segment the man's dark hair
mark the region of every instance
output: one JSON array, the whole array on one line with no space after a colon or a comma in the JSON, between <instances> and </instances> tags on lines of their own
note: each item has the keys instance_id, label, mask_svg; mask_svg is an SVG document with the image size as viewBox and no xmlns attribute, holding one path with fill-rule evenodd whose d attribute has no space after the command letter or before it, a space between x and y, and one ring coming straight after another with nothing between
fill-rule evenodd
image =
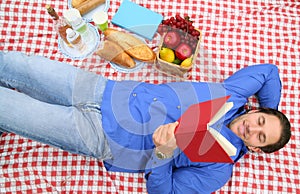
<instances>
[{"instance_id":1,"label":"man's dark hair","mask_svg":"<svg viewBox=\"0 0 300 194\"><path fill-rule=\"evenodd\" d=\"M267 145L268 146L259 147L263 152L267 153L271 153L277 151L285 146L288 142L291 136L291 125L287 117L281 112L277 110L269 108L258 108L258 112L276 116L280 121L280 123L282 128L281 135L279 141L273 144Z\"/></svg>"}]
</instances>

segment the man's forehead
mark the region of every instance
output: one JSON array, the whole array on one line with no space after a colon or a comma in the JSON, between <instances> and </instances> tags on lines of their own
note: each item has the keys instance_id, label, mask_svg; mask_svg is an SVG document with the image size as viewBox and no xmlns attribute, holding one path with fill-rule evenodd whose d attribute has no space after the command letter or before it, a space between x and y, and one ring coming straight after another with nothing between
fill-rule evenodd
<instances>
[{"instance_id":1,"label":"man's forehead","mask_svg":"<svg viewBox=\"0 0 300 194\"><path fill-rule=\"evenodd\" d=\"M265 117L265 124L266 130L265 128L266 137L266 141L269 142L273 142L269 144L272 144L278 142L280 138L282 131L282 127L279 118L278 119L275 115L265 114L264 112L263 116Z\"/></svg>"}]
</instances>

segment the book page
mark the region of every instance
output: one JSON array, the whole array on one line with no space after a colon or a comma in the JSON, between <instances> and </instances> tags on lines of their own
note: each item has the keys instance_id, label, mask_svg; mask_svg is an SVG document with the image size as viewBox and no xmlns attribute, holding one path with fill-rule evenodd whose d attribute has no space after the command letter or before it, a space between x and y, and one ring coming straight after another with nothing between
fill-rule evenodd
<instances>
[{"instance_id":1,"label":"book page","mask_svg":"<svg viewBox=\"0 0 300 194\"><path fill-rule=\"evenodd\" d=\"M229 156L235 156L237 151L236 147L230 142L221 134L216 130L210 127L209 128L208 130L225 151Z\"/></svg>"},{"instance_id":2,"label":"book page","mask_svg":"<svg viewBox=\"0 0 300 194\"><path fill-rule=\"evenodd\" d=\"M219 110L210 121L208 125L210 126L211 125L218 121L221 117L227 113L233 106L233 102L226 102Z\"/></svg>"}]
</instances>

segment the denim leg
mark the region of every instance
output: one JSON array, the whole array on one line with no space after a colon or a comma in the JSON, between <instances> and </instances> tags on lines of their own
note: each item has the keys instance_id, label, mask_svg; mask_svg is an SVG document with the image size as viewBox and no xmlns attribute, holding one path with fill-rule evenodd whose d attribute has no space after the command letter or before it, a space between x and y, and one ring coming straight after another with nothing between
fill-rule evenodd
<instances>
[{"instance_id":1,"label":"denim leg","mask_svg":"<svg viewBox=\"0 0 300 194\"><path fill-rule=\"evenodd\" d=\"M97 105L91 105L90 108L87 104L80 106L69 106L55 105L37 100L17 91L0 86L0 128L6 130L4 131L15 133L40 142L51 145L76 154L80 154L97 158L106 159L110 157L110 152L102 130L101 117L101 113L98 107L94 107Z\"/></svg>"},{"instance_id":2,"label":"denim leg","mask_svg":"<svg viewBox=\"0 0 300 194\"><path fill-rule=\"evenodd\" d=\"M20 91L34 98L48 103L65 105L67 106L91 102L99 104L101 103L102 93L98 92L104 90L106 79L103 77L90 72L86 72L67 64L52 60L39 56L28 56L22 53L13 51L5 53L0 51L0 86L11 88L15 88Z\"/></svg>"}]
</instances>

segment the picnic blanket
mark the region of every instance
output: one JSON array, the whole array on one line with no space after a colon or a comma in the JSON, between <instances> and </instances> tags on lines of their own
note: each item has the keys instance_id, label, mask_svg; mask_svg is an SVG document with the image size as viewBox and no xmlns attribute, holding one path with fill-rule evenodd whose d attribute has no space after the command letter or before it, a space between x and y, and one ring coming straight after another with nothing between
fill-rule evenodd
<instances>
[{"instance_id":1,"label":"picnic blanket","mask_svg":"<svg viewBox=\"0 0 300 194\"><path fill-rule=\"evenodd\" d=\"M176 14L187 15L194 21L194 25L203 32L198 56L188 80L220 82L237 70L243 67L261 63L271 63L278 66L282 82L282 97L279 109L287 115L292 124L292 137L287 146L278 152L271 154L248 154L235 165L231 180L215 193L300 193L299 182L300 151L299 147L300 137L299 99L300 79L300 3L294 0L290 1L245 1L241 0L223 1L181 0L134 0L136 3L162 14L167 18ZM102 162L95 159L72 154L13 134L3 133L0 139L0 193L146 193L144 173L132 173L106 172ZM45 5L50 4L61 14L68 6L68 1L16 0L4 0L0 5L0 20L1 24L0 49L6 51L15 50L30 54L40 55L72 65L104 76L111 79L120 80L127 79L158 83L179 80L164 74L153 68L153 64L148 64L135 71L127 73L121 72L116 69L108 62L95 55L83 60L73 60L65 57L58 49L58 37L54 30L52 20L46 11ZM110 20L120 5L120 0L110 0L108 10ZM258 105L255 98L251 98L252 106Z\"/></svg>"}]
</instances>

